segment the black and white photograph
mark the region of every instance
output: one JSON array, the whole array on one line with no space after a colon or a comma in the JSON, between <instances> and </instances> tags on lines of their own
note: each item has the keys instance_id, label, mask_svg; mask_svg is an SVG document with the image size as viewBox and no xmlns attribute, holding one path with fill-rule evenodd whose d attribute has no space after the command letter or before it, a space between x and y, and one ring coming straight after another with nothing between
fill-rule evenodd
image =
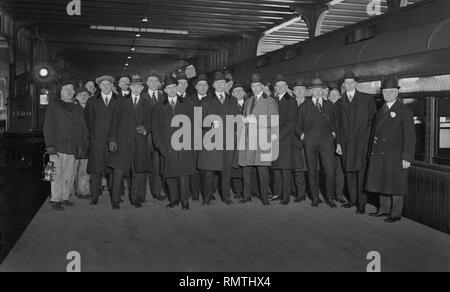
<instances>
[{"instance_id":1,"label":"black and white photograph","mask_svg":"<svg viewBox=\"0 0 450 292\"><path fill-rule=\"evenodd\" d=\"M153 283L172 289L217 290L239 288L281 289L281 285L299 281L293 273L312 272L450 272L450 0L0 0L0 273L33 272L150 272Z\"/></svg>"}]
</instances>

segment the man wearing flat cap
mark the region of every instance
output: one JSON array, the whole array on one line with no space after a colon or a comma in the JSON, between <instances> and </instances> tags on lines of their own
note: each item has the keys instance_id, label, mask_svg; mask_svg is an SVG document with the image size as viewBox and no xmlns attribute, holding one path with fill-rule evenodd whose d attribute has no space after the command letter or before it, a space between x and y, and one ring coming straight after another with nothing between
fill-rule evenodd
<instances>
[{"instance_id":1,"label":"man wearing flat cap","mask_svg":"<svg viewBox=\"0 0 450 292\"><path fill-rule=\"evenodd\" d=\"M209 87L207 76L201 73L195 81L194 84L196 90L196 94L189 96L188 100L192 107L202 110L204 102L211 97L208 93ZM201 171L197 168L198 162L198 158L200 151L194 150L193 154L194 158L194 166L195 170L194 174L190 178L190 193L194 201L198 201L200 198L201 193L202 195L203 185L201 175ZM195 145L195 142L201 142L193 138L193 149L201 149L201 145ZM195 137L195 126L193 132L193 137Z\"/></svg>"},{"instance_id":2,"label":"man wearing flat cap","mask_svg":"<svg viewBox=\"0 0 450 292\"><path fill-rule=\"evenodd\" d=\"M151 131L151 123L152 107L149 101L143 98L141 94L144 88L142 80L138 75L132 76L130 86L131 94L125 98L119 101L114 111L109 133L109 149L111 153L109 164L114 170L113 194L112 199L112 207L116 210L121 208L119 206L124 174L130 173L132 178L131 189L131 204L137 208L141 208L142 204L145 200L145 181L147 174L150 160L149 153L148 136Z\"/></svg>"},{"instance_id":3,"label":"man wearing flat cap","mask_svg":"<svg viewBox=\"0 0 450 292\"><path fill-rule=\"evenodd\" d=\"M346 91L340 100L336 103L335 114L337 128L336 147L336 151L338 155L342 155L343 168L347 179L348 190L350 195L350 201L342 207L346 208L350 208L356 205L358 214L365 214L365 207L367 203L367 196L364 191L364 178L366 167L366 160L371 128L373 119L376 112L376 107L374 99L368 94L362 93L356 89L357 79L352 71L345 73L343 80Z\"/></svg>"},{"instance_id":4,"label":"man wearing flat cap","mask_svg":"<svg viewBox=\"0 0 450 292\"><path fill-rule=\"evenodd\" d=\"M228 95L225 91L226 80L222 72L216 72L213 86L215 91L211 98L205 100L203 106L203 117L213 116L220 117L220 119L214 120L211 125L203 128L205 134L211 131L220 131L223 136L223 142L212 150L206 149L205 145L199 154L198 161L198 168L202 170L204 181L204 188L203 192L205 197L204 205L209 205L214 195L216 173L220 174L220 187L218 188L223 202L228 205L232 204L230 197L230 185L233 157L236 150L227 149L227 141L234 138L237 129L233 126L234 132L230 134L227 130L228 125L227 120L227 116L234 116L239 115L239 108L235 99ZM215 135L212 139L214 144L216 138Z\"/></svg>"},{"instance_id":5,"label":"man wearing flat cap","mask_svg":"<svg viewBox=\"0 0 450 292\"><path fill-rule=\"evenodd\" d=\"M326 193L324 195L327 205L332 208L337 208L334 201L335 183L335 159L334 155L335 151L334 141L335 135L334 111L333 106L329 101L323 99L323 92L325 86L321 79L317 78L313 80L310 88L313 94L312 100L306 100L299 110L296 132L298 136L304 143L309 177L309 181L312 198L312 207L318 207L321 202L319 195L318 163L319 157L325 174L326 182Z\"/></svg>"},{"instance_id":6,"label":"man wearing flat cap","mask_svg":"<svg viewBox=\"0 0 450 292\"><path fill-rule=\"evenodd\" d=\"M165 198L163 194L163 190L165 190L162 173L161 174L160 170L161 157L158 151L156 151L153 140L153 136L151 132L148 137L149 141L150 164L149 171L146 184L146 192L151 192L152 197L162 202ZM162 103L165 98L164 93L160 89L161 83L159 74L156 71L152 70L149 75L147 79L147 84L148 90L142 93L142 97L150 102L152 108L152 112L157 103Z\"/></svg>"},{"instance_id":7,"label":"man wearing flat cap","mask_svg":"<svg viewBox=\"0 0 450 292\"><path fill-rule=\"evenodd\" d=\"M239 146L239 165L243 167L244 198L239 203L247 203L251 201L252 191L252 171L256 169L260 196L263 205L270 205L268 198L270 186L270 168L273 161L278 157L274 157L274 152L278 152L273 146L278 138L277 132L278 124L277 119L272 117L278 117L278 109L277 102L272 98L267 96L264 92L264 82L259 74L253 73L251 81L251 85L253 96L245 102L244 110L243 127L238 130L239 144L244 143L244 147ZM270 150L262 149L257 137L264 133L271 146ZM257 130L257 134L250 133L250 129ZM257 146L252 148L250 145Z\"/></svg>"},{"instance_id":8,"label":"man wearing flat cap","mask_svg":"<svg viewBox=\"0 0 450 292\"><path fill-rule=\"evenodd\" d=\"M272 200L280 199L282 205L288 205L290 202L290 198L292 191L292 172L294 168L295 140L296 140L295 130L296 126L298 105L295 99L287 93L288 85L286 78L280 74L276 76L275 85L275 100L277 101L279 114L279 129L280 133L279 140L279 155L277 160L272 163L274 196Z\"/></svg>"},{"instance_id":9,"label":"man wearing flat cap","mask_svg":"<svg viewBox=\"0 0 450 292\"><path fill-rule=\"evenodd\" d=\"M397 100L400 88L397 79L389 78L383 81L382 89L385 105L377 112L372 133L371 144L369 154L369 162L366 185L369 192L380 194L380 207L378 212L369 215L373 217L387 217L384 222L391 223L395 223L401 220L403 207L403 202L408 190L408 170L413 162L415 153L416 137L413 114L409 108Z\"/></svg>"},{"instance_id":10,"label":"man wearing flat cap","mask_svg":"<svg viewBox=\"0 0 450 292\"><path fill-rule=\"evenodd\" d=\"M96 82L100 89L96 96L89 99L86 105L85 112L85 119L89 134L89 145L88 172L90 175L90 185L91 205L97 205L99 197L102 193L102 178L104 174L108 177L108 181L109 189L112 190L112 170L108 165L109 160L108 139L108 135L113 113L118 101L117 95L112 92L112 87L115 80L113 77L105 75L96 79Z\"/></svg>"},{"instance_id":11,"label":"man wearing flat cap","mask_svg":"<svg viewBox=\"0 0 450 292\"><path fill-rule=\"evenodd\" d=\"M170 201L167 208L174 208L180 204L183 210L189 210L188 196L189 188L189 178L194 173L193 152L188 144L189 149L178 149L174 148L172 140L174 133L180 131L182 124L177 127L172 127L173 119L178 115L188 116L192 122L193 118L192 113L192 107L187 100L177 94L177 88L178 82L176 78L170 76L165 79L164 86L167 96L162 103L156 104L153 117L153 133L155 146L162 156L161 170L168 187L168 193ZM183 134L191 135L190 131Z\"/></svg>"}]
</instances>

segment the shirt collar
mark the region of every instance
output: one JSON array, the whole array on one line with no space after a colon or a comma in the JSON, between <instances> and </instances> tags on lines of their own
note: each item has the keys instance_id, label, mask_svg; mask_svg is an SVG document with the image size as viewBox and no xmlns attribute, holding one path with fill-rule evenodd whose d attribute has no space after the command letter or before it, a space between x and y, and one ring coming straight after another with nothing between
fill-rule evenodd
<instances>
[{"instance_id":1,"label":"shirt collar","mask_svg":"<svg viewBox=\"0 0 450 292\"><path fill-rule=\"evenodd\" d=\"M323 102L323 98L321 97L318 98L314 97L312 98L314 103L316 103L318 100L321 105Z\"/></svg>"},{"instance_id":2,"label":"shirt collar","mask_svg":"<svg viewBox=\"0 0 450 292\"><path fill-rule=\"evenodd\" d=\"M264 93L265 92L262 92L256 96L256 99L259 100L262 96Z\"/></svg>"},{"instance_id":3,"label":"shirt collar","mask_svg":"<svg viewBox=\"0 0 450 292\"><path fill-rule=\"evenodd\" d=\"M356 89L352 90L354 91L347 91L347 97L350 96L354 97L356 93Z\"/></svg>"},{"instance_id":4,"label":"shirt collar","mask_svg":"<svg viewBox=\"0 0 450 292\"><path fill-rule=\"evenodd\" d=\"M177 95L183 97L187 96L186 95L186 91L185 93L177 92Z\"/></svg>"},{"instance_id":5,"label":"shirt collar","mask_svg":"<svg viewBox=\"0 0 450 292\"><path fill-rule=\"evenodd\" d=\"M238 100L238 104L241 106L243 106L245 102L243 98L242 100Z\"/></svg>"},{"instance_id":6,"label":"shirt collar","mask_svg":"<svg viewBox=\"0 0 450 292\"><path fill-rule=\"evenodd\" d=\"M389 109L391 109L393 105L394 105L397 100L395 100L389 103L386 103Z\"/></svg>"},{"instance_id":7,"label":"shirt collar","mask_svg":"<svg viewBox=\"0 0 450 292\"><path fill-rule=\"evenodd\" d=\"M198 94L198 97L200 100L206 97L206 95L202 95Z\"/></svg>"},{"instance_id":8,"label":"shirt collar","mask_svg":"<svg viewBox=\"0 0 450 292\"><path fill-rule=\"evenodd\" d=\"M278 95L278 97L280 100L286 95L286 91L284 94L280 95Z\"/></svg>"},{"instance_id":9,"label":"shirt collar","mask_svg":"<svg viewBox=\"0 0 450 292\"><path fill-rule=\"evenodd\" d=\"M102 92L101 94L103 99L107 99L105 98L111 99L113 94L112 91L110 94L106 95Z\"/></svg>"},{"instance_id":10,"label":"shirt collar","mask_svg":"<svg viewBox=\"0 0 450 292\"><path fill-rule=\"evenodd\" d=\"M173 97L168 97L169 101L171 102L172 101L176 102L177 100L177 96Z\"/></svg>"}]
</instances>

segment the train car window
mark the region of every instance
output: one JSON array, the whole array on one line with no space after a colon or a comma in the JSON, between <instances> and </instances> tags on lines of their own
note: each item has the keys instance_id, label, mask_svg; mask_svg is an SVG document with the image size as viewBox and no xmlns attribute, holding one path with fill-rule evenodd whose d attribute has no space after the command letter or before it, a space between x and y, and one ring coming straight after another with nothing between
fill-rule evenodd
<instances>
[{"instance_id":1,"label":"train car window","mask_svg":"<svg viewBox=\"0 0 450 292\"><path fill-rule=\"evenodd\" d=\"M406 78L400 79L399 81L400 87L401 85L400 93L407 93L430 92L435 92L450 91L450 75L439 75L437 76L420 77Z\"/></svg>"},{"instance_id":2,"label":"train car window","mask_svg":"<svg viewBox=\"0 0 450 292\"><path fill-rule=\"evenodd\" d=\"M416 160L423 162L425 161L426 141L427 118L426 115L426 98L404 98L402 100L404 104L410 108L413 113L414 117L414 121L416 133L417 142L416 147Z\"/></svg>"},{"instance_id":3,"label":"train car window","mask_svg":"<svg viewBox=\"0 0 450 292\"><path fill-rule=\"evenodd\" d=\"M434 162L439 164L450 165L450 98L441 98L436 100L436 109L437 113L436 116L437 120L436 123L437 127L436 136L436 143L435 141L436 150Z\"/></svg>"}]
</instances>

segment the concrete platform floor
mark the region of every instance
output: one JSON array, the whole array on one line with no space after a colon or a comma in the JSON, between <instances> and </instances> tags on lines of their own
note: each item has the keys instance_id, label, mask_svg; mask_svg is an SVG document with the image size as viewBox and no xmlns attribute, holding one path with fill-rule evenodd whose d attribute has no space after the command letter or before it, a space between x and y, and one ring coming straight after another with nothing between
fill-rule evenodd
<instances>
[{"instance_id":1,"label":"concrete platform floor","mask_svg":"<svg viewBox=\"0 0 450 292\"><path fill-rule=\"evenodd\" d=\"M450 271L450 236L406 219L397 224L389 225L379 219L356 215L354 210L330 209L323 205L317 209L311 208L308 203L283 206L276 204L265 208L258 200L246 205L236 204L230 207L215 201L212 206L205 207L198 203L191 203L191 210L183 211L179 208L169 211L163 203L153 201L146 203L143 209L135 209L125 203L120 211L113 211L110 207L107 196L102 196L100 205L95 207L89 206L88 202L75 199L76 206L62 212L54 212L46 202L1 266L0 271L66 271L66 254L74 250L81 254L81 271L136 271L227 272L331 271L366 271L368 251L378 251L381 255L381 271Z\"/></svg>"}]
</instances>

